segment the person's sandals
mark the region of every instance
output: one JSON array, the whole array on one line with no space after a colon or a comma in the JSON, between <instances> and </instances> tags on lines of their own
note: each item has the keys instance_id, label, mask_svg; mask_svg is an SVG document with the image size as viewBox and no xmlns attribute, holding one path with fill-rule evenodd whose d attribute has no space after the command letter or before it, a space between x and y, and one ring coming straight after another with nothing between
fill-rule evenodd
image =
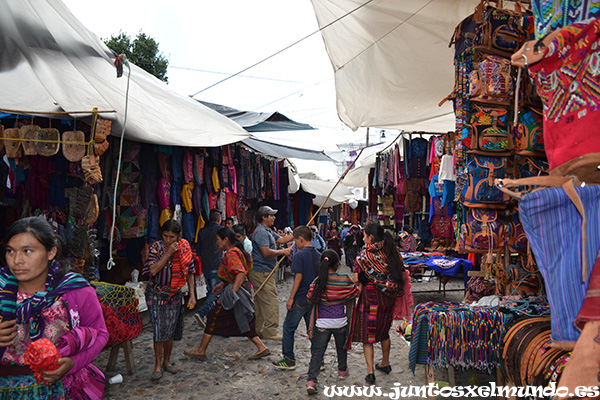
<instances>
[{"instance_id":1,"label":"person's sandals","mask_svg":"<svg viewBox=\"0 0 600 400\"><path fill-rule=\"evenodd\" d=\"M200 360L201 361L206 361L207 359L207 358L206 354L201 354L197 353L193 350L184 350L184 354L188 357Z\"/></svg>"},{"instance_id":2,"label":"person's sandals","mask_svg":"<svg viewBox=\"0 0 600 400\"><path fill-rule=\"evenodd\" d=\"M180 371L174 366L172 365L170 366L163 366L163 370L172 374L176 374Z\"/></svg>"},{"instance_id":3,"label":"person's sandals","mask_svg":"<svg viewBox=\"0 0 600 400\"><path fill-rule=\"evenodd\" d=\"M389 374L391 371L392 370L391 365L386 365L388 366L383 367L376 363L375 368L376 369L387 374Z\"/></svg>"},{"instance_id":4,"label":"person's sandals","mask_svg":"<svg viewBox=\"0 0 600 400\"><path fill-rule=\"evenodd\" d=\"M151 380L158 380L162 377L163 373L162 370L158 370L160 371L154 371L151 375Z\"/></svg>"},{"instance_id":5,"label":"person's sandals","mask_svg":"<svg viewBox=\"0 0 600 400\"><path fill-rule=\"evenodd\" d=\"M369 384L374 384L376 380L376 378L374 374L368 374L367 376L366 374L365 381Z\"/></svg>"},{"instance_id":6,"label":"person's sandals","mask_svg":"<svg viewBox=\"0 0 600 400\"><path fill-rule=\"evenodd\" d=\"M275 368L282 370L292 370L296 369L296 365L295 360L293 360L289 358L284 356L283 358L277 361L272 363L273 364Z\"/></svg>"},{"instance_id":7,"label":"person's sandals","mask_svg":"<svg viewBox=\"0 0 600 400\"><path fill-rule=\"evenodd\" d=\"M265 348L265 349L252 355L247 358L250 360L256 360L269 355L271 352L269 348Z\"/></svg>"},{"instance_id":8,"label":"person's sandals","mask_svg":"<svg viewBox=\"0 0 600 400\"><path fill-rule=\"evenodd\" d=\"M318 392L315 381L308 381L306 386L307 392L310 395L317 394Z\"/></svg>"}]
</instances>

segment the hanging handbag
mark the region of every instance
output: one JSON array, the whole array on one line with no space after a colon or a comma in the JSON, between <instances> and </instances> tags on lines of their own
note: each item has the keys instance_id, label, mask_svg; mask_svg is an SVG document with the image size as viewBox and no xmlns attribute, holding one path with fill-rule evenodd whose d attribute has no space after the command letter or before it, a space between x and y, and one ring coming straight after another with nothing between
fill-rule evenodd
<instances>
[{"instance_id":1,"label":"hanging handbag","mask_svg":"<svg viewBox=\"0 0 600 400\"><path fill-rule=\"evenodd\" d=\"M474 154L501 156L507 156L511 155L514 146L511 134L509 133L508 120L508 114L507 110L500 108L492 108L476 107L470 119L470 123L463 128L463 132L471 137L471 143L469 153Z\"/></svg>"},{"instance_id":2,"label":"hanging handbag","mask_svg":"<svg viewBox=\"0 0 600 400\"><path fill-rule=\"evenodd\" d=\"M498 215L498 211L489 209L475 208L466 208L465 211L467 212L466 223L462 225L460 236L459 249L479 253L496 251L500 249L504 246L504 226L499 220Z\"/></svg>"},{"instance_id":3,"label":"hanging handbag","mask_svg":"<svg viewBox=\"0 0 600 400\"><path fill-rule=\"evenodd\" d=\"M518 11L509 10L493 7L488 5L482 15L482 23L478 25L473 43L475 49L486 53L499 55L505 57L510 57L522 44L525 38L526 33L521 27L521 22L522 14Z\"/></svg>"},{"instance_id":4,"label":"hanging handbag","mask_svg":"<svg viewBox=\"0 0 600 400\"><path fill-rule=\"evenodd\" d=\"M511 75L511 64L509 59L493 55L483 54L478 55L479 60L474 63L473 69L469 74L469 95L473 101L496 104L510 104L512 96L514 92L514 81Z\"/></svg>"},{"instance_id":5,"label":"hanging handbag","mask_svg":"<svg viewBox=\"0 0 600 400\"><path fill-rule=\"evenodd\" d=\"M468 182L464 190L464 205L471 207L480 207L501 209L506 207L506 203L509 199L508 195L504 193L494 185L494 179L504 178L505 163L504 159L500 157L478 156L476 155L467 163L466 168Z\"/></svg>"}]
</instances>

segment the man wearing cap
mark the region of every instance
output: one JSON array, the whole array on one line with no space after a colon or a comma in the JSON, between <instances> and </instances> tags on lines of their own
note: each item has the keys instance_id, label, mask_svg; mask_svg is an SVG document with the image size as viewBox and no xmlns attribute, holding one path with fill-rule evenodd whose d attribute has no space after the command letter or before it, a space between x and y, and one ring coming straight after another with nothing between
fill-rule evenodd
<instances>
[{"instance_id":1,"label":"man wearing cap","mask_svg":"<svg viewBox=\"0 0 600 400\"><path fill-rule=\"evenodd\" d=\"M278 257L291 255L292 248L277 250L277 244L284 244L290 242L294 235L280 236L271 229L274 224L276 211L268 206L261 206L257 212L257 225L252 236L252 246L253 270L248 274L255 291L261 286L275 266ZM254 297L255 306L256 328L259 337L269 340L281 340L282 336L278 334L279 320L279 302L275 282L275 277L273 273L260 291Z\"/></svg>"}]
</instances>

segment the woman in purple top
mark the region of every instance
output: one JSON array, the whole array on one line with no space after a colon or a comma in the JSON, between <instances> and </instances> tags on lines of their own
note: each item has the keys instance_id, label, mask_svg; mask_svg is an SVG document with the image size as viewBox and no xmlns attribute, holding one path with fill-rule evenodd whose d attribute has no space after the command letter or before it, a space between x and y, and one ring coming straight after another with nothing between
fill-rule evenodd
<instances>
[{"instance_id":1,"label":"woman in purple top","mask_svg":"<svg viewBox=\"0 0 600 400\"><path fill-rule=\"evenodd\" d=\"M48 399L102 399L104 391L104 375L91 363L104 347L109 338L96 292L81 275L68 271L56 259L59 252L59 243L50 224L43 217L30 217L18 221L9 228L4 241L6 265L0 269L0 391L7 398ZM49 339L59 352L58 368L51 370L41 369L41 374L36 378L29 366L25 364L25 354L30 344L41 339Z\"/></svg>"}]
</instances>

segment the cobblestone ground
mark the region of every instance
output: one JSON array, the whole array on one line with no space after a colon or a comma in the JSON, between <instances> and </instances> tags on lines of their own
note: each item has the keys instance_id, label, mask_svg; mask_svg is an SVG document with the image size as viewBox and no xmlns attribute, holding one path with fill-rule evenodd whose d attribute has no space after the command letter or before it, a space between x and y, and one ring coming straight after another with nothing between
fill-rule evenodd
<instances>
[{"instance_id":1,"label":"cobblestone ground","mask_svg":"<svg viewBox=\"0 0 600 400\"><path fill-rule=\"evenodd\" d=\"M295 349L298 368L291 371L281 371L274 368L270 362L280 359L281 342L264 341L273 353L269 356L254 362L246 358L255 352L255 347L245 338L228 338L214 337L207 351L208 361L200 361L187 358L183 353L184 349L197 347L204 332L194 320L192 313L188 312L185 318L184 340L174 343L172 361L179 370L177 374L164 373L159 381L150 381L154 363L152 343L152 329L146 317L143 332L133 342L133 350L136 369L132 375L127 374L123 353L119 354L116 370L106 372L109 351L102 351L95 363L105 372L107 379L119 373L123 375L123 383L106 386L105 399L215 399L283 399L288 400L309 398L305 390L306 376L310 359L310 350L305 327L301 324L296 334ZM385 393L397 383L404 385L425 385L424 367L418 366L414 376L408 367L409 345L395 333L395 323L390 334L392 342L391 359L392 371L389 375L376 371L376 383ZM361 386L365 385L366 366L360 344L355 344L348 355L349 375L344 381L338 381L336 354L332 339L325 357L326 369L319 374L319 394L309 397L313 399L327 399L323 392L324 385ZM429 283L426 278L425 282L414 282L413 287L415 302L434 301L460 301L463 295L462 291L447 292L445 296L437 291L439 284L435 279ZM285 304L291 288L292 279L288 272L285 279L277 285L280 303L280 326L285 318ZM466 384L472 373L456 371L457 384ZM463 289L463 284L460 278L452 280L446 285L447 289ZM446 370L436 372L436 379L447 380ZM381 358L380 346L375 346L376 362ZM480 383L487 383L488 376L479 374ZM426 289L435 293L417 293Z\"/></svg>"}]
</instances>

